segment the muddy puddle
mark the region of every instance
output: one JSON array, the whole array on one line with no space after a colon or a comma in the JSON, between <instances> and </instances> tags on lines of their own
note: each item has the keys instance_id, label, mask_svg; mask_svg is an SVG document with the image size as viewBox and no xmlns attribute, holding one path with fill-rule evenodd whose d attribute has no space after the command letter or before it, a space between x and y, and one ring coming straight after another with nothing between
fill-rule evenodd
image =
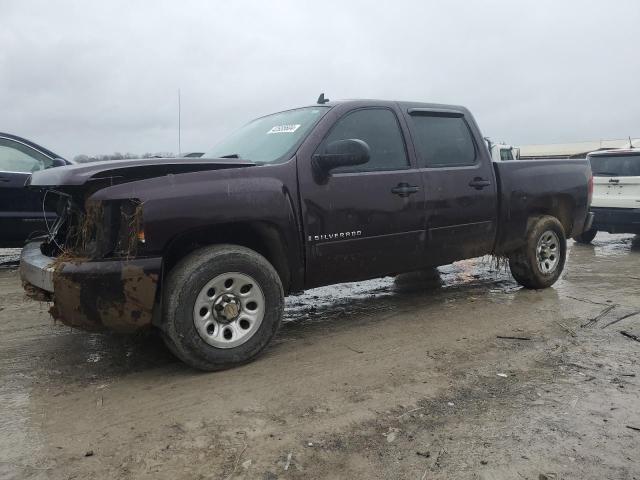
<instances>
[{"instance_id":1,"label":"muddy puddle","mask_svg":"<svg viewBox=\"0 0 640 480\"><path fill-rule=\"evenodd\" d=\"M435 302L448 301L459 296L469 296L475 293L496 294L513 293L522 289L511 276L506 265L497 265L492 257L485 257L462 261L435 269L425 277L411 274L404 275L407 279L398 283L395 278L389 277L359 282L334 285L310 290L301 295L289 297L286 301L285 322L325 321L349 315L368 315L390 310L414 301L424 302L425 298ZM604 277L624 277L631 280L630 288L636 288L632 280L640 280L640 259L634 255L619 262L612 273L609 268L598 269L603 265L635 253L640 254L640 237L628 235L613 235L600 233L591 245L581 245L569 240L567 267L563 276L553 288L570 294L574 278L601 284ZM602 295L606 297L607 293L603 290ZM590 278L584 279L586 273Z\"/></svg>"}]
</instances>

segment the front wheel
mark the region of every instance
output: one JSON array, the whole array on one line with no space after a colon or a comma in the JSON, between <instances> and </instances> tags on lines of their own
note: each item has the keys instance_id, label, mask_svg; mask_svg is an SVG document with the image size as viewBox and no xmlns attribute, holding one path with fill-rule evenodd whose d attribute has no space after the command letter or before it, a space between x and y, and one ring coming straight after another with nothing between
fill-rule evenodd
<instances>
[{"instance_id":1,"label":"front wheel","mask_svg":"<svg viewBox=\"0 0 640 480\"><path fill-rule=\"evenodd\" d=\"M267 346L276 333L282 317L284 305L283 289L279 276L271 264L263 257L254 251L247 248L233 245L218 245L198 249L181 260L170 272L164 285L163 332L167 346L177 357L194 368L209 371L225 369L251 361Z\"/></svg>"},{"instance_id":2,"label":"front wheel","mask_svg":"<svg viewBox=\"0 0 640 480\"><path fill-rule=\"evenodd\" d=\"M597 229L593 228L590 229L575 237L574 238L575 241L581 244L589 244L595 237L597 233Z\"/></svg>"},{"instance_id":3,"label":"front wheel","mask_svg":"<svg viewBox=\"0 0 640 480\"><path fill-rule=\"evenodd\" d=\"M527 288L536 289L547 288L556 282L563 270L566 258L566 239L563 226L554 216L541 216L530 219L525 245L509 256L509 264L511 272L517 282Z\"/></svg>"}]
</instances>

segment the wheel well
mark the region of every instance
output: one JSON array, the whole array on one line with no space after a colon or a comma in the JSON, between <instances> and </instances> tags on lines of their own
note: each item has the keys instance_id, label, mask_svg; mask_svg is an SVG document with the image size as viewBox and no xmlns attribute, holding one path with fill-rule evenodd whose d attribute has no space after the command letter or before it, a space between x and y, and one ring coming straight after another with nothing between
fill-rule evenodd
<instances>
[{"instance_id":1,"label":"wheel well","mask_svg":"<svg viewBox=\"0 0 640 480\"><path fill-rule=\"evenodd\" d=\"M542 202L535 206L531 213L534 215L550 215L558 219L564 228L567 238L572 235L573 225L573 221L572 214L574 210L574 203L570 196L555 196L543 199Z\"/></svg>"},{"instance_id":2,"label":"wheel well","mask_svg":"<svg viewBox=\"0 0 640 480\"><path fill-rule=\"evenodd\" d=\"M204 246L216 244L231 244L243 246L252 249L266 258L273 266L280 277L285 293L289 292L291 277L283 240L277 228L267 223L258 222L256 223L234 223L217 225L187 232L173 239L165 251L163 257L163 268L166 274L182 258L191 252Z\"/></svg>"}]
</instances>

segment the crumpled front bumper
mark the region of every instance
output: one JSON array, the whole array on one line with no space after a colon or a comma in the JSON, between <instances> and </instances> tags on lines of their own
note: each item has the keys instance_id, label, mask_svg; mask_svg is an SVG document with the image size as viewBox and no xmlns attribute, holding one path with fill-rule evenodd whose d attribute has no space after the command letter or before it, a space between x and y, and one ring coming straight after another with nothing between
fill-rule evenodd
<instances>
[{"instance_id":1,"label":"crumpled front bumper","mask_svg":"<svg viewBox=\"0 0 640 480\"><path fill-rule=\"evenodd\" d=\"M121 332L131 332L150 327L152 323L162 263L161 257L91 261L79 259L59 260L42 254L40 242L33 242L26 245L22 251L20 265L20 274L28 294L38 293L51 296L53 300L53 306L50 311L55 319L67 325L89 331L111 330Z\"/></svg>"},{"instance_id":2,"label":"crumpled front bumper","mask_svg":"<svg viewBox=\"0 0 640 480\"><path fill-rule=\"evenodd\" d=\"M40 248L41 242L33 242L27 244L23 249L21 253L20 264L20 274L23 281L24 282L52 294L54 291L53 281L54 269L53 263L55 259L47 256L42 253Z\"/></svg>"}]
</instances>

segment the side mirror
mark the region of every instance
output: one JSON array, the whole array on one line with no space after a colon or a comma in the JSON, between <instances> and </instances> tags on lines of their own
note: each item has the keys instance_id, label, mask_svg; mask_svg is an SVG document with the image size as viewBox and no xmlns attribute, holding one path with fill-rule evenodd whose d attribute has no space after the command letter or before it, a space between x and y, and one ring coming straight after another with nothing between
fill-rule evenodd
<instances>
[{"instance_id":1,"label":"side mirror","mask_svg":"<svg viewBox=\"0 0 640 480\"><path fill-rule=\"evenodd\" d=\"M313 168L321 177L326 178L331 170L341 167L356 165L360 165L368 162L370 158L370 149L366 142L359 139L346 139L333 142L327 145L324 153L314 155L312 159Z\"/></svg>"},{"instance_id":2,"label":"side mirror","mask_svg":"<svg viewBox=\"0 0 640 480\"><path fill-rule=\"evenodd\" d=\"M64 160L60 158L55 158L52 160L52 164L51 167L57 167L66 166L67 164L68 163Z\"/></svg>"}]
</instances>

